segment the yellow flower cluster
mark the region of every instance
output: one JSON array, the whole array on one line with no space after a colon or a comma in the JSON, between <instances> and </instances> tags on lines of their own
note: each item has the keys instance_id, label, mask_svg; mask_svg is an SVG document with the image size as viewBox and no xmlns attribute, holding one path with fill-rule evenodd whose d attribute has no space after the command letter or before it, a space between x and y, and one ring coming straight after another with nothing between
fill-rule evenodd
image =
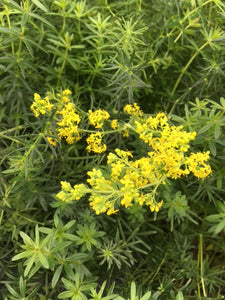
<instances>
[{"instance_id":1,"label":"yellow flower cluster","mask_svg":"<svg viewBox=\"0 0 225 300\"><path fill-rule=\"evenodd\" d=\"M66 142L69 144L71 144L80 139L80 135L78 129L78 125L80 121L80 119L79 115L75 113L75 106L73 103L69 102L59 111L56 112L63 117L62 118L57 124L59 127L57 130L59 139L65 138Z\"/></svg>"},{"instance_id":2,"label":"yellow flower cluster","mask_svg":"<svg viewBox=\"0 0 225 300\"><path fill-rule=\"evenodd\" d=\"M136 103L132 104L127 104L124 108L124 112L132 116L141 117L143 116L143 113L140 108Z\"/></svg>"},{"instance_id":3,"label":"yellow flower cluster","mask_svg":"<svg viewBox=\"0 0 225 300\"><path fill-rule=\"evenodd\" d=\"M112 120L111 124L111 128L115 130L119 128L118 124L118 120L117 119L113 119L115 120Z\"/></svg>"},{"instance_id":4,"label":"yellow flower cluster","mask_svg":"<svg viewBox=\"0 0 225 300\"><path fill-rule=\"evenodd\" d=\"M176 179L183 175L187 175L192 171L197 178L204 178L210 174L211 170L210 166L206 165L204 161L208 160L210 156L204 156L206 154L198 153L189 157L185 157L185 154L190 147L189 142L195 138L196 134L195 132L186 132L182 126L170 126L167 117L164 113L159 113L155 118L151 117L134 121L135 126L135 130L139 135L140 138L151 147L152 151L147 154L151 160L151 164L154 170L160 170L160 173L164 173L168 177ZM205 159L203 161L202 154ZM200 164L202 168L198 168Z\"/></svg>"},{"instance_id":5,"label":"yellow flower cluster","mask_svg":"<svg viewBox=\"0 0 225 300\"><path fill-rule=\"evenodd\" d=\"M88 117L90 124L94 126L96 128L102 128L103 125L105 120L108 120L110 116L109 113L104 110L99 109L94 112L93 112L90 110L88 111L89 115Z\"/></svg>"},{"instance_id":6,"label":"yellow flower cluster","mask_svg":"<svg viewBox=\"0 0 225 300\"><path fill-rule=\"evenodd\" d=\"M57 96L61 98L61 100L63 103L67 103L70 102L70 98L69 96L73 93L68 89L67 89L63 91L61 96L60 92L59 94L58 92Z\"/></svg>"},{"instance_id":7,"label":"yellow flower cluster","mask_svg":"<svg viewBox=\"0 0 225 300\"><path fill-rule=\"evenodd\" d=\"M162 181L162 176L156 176L157 174L154 170L150 158L144 157L138 160L130 161L128 159L130 156L132 159L132 154L128 151L122 151L119 149L115 149L116 154L111 153L108 155L108 159L107 163L111 166L110 174L112 182L116 182L116 185L120 187L121 205L125 206L126 208L130 207L135 203L141 205L145 204L150 207L151 212L158 211L162 205L163 201L157 203L154 196L155 194L154 188L151 193L143 193L144 190L150 188L151 190L153 186L157 187Z\"/></svg>"},{"instance_id":8,"label":"yellow flower cluster","mask_svg":"<svg viewBox=\"0 0 225 300\"><path fill-rule=\"evenodd\" d=\"M86 181L92 186L91 195L89 199L90 205L95 212L96 214L105 213L105 212L109 215L117 212L117 210L115 210L114 203L115 205L115 200L113 196L114 192L114 189L110 180L105 179L103 175L101 170L97 169L93 169L93 170L87 173L90 178Z\"/></svg>"},{"instance_id":9,"label":"yellow flower cluster","mask_svg":"<svg viewBox=\"0 0 225 300\"><path fill-rule=\"evenodd\" d=\"M80 133L79 135L78 125L80 121L80 117L75 111L75 107L74 103L72 103L70 99L70 95L72 94L70 90L66 89L60 94L59 92L57 95L58 99L53 97L53 100L57 103L51 104L48 95L43 100L40 95L36 93L34 95L34 101L32 105L31 104L31 109L37 118L41 114L47 114L50 116L49 112L51 112L52 108L55 108L54 120L56 121L56 125L52 122L50 126L46 130L47 140L51 145L55 146L59 139L64 138L69 145L80 139ZM57 138L53 136L53 132L56 132Z\"/></svg>"},{"instance_id":10,"label":"yellow flower cluster","mask_svg":"<svg viewBox=\"0 0 225 300\"><path fill-rule=\"evenodd\" d=\"M62 190L56 195L58 199L62 201L67 203L72 201L74 200L78 200L86 194L89 190L84 184L76 184L73 189L69 182L63 181L61 181L61 186Z\"/></svg>"},{"instance_id":11,"label":"yellow flower cluster","mask_svg":"<svg viewBox=\"0 0 225 300\"><path fill-rule=\"evenodd\" d=\"M84 185L75 185L73 188L65 182L62 183L62 191L56 196L62 201L68 201L77 200L87 193L91 194L89 199L90 205L97 214L106 213L109 215L117 212L120 205L129 208L136 204L148 206L151 212L158 212L164 202L159 199L158 190L159 186L165 184L167 178L176 179L191 173L198 178L203 179L211 173L211 169L207 162L209 158L209 152L202 152L187 154L190 147L190 143L196 136L195 132L186 132L182 126L178 126L170 125L167 116L163 113L159 113L155 117L144 115L138 106L136 104L125 106L124 111L130 115L129 123L125 123L123 129L127 128L133 131L135 135L138 134L139 138L147 144L149 149L145 156L135 159L130 151L126 151L119 149L115 149L115 153L109 153L107 159L107 171L103 172L99 169L94 169L88 173L89 178L87 182L90 186L90 188ZM106 150L106 145L102 143L102 132L97 132L89 136L87 139L88 146L86 150L100 153ZM103 119L93 122L94 126L102 126ZM112 127L116 127L117 120L115 120L115 124Z\"/></svg>"},{"instance_id":12,"label":"yellow flower cluster","mask_svg":"<svg viewBox=\"0 0 225 300\"><path fill-rule=\"evenodd\" d=\"M208 176L211 172L211 170L210 166L205 163L209 158L209 156L210 152L208 150L207 152L199 153L191 153L191 155L190 156L186 158L185 164L188 166L190 172L191 171L196 177L200 178L204 178L203 179Z\"/></svg>"},{"instance_id":13,"label":"yellow flower cluster","mask_svg":"<svg viewBox=\"0 0 225 300\"><path fill-rule=\"evenodd\" d=\"M36 117L37 117L41 114L46 114L46 112L51 112L51 111L54 106L54 105L50 103L49 99L50 98L46 96L43 100L41 97L38 93L34 93L34 100L31 106L31 109L35 116Z\"/></svg>"},{"instance_id":14,"label":"yellow flower cluster","mask_svg":"<svg viewBox=\"0 0 225 300\"><path fill-rule=\"evenodd\" d=\"M48 139L49 144L53 145L51 146L56 146L57 142L58 142L57 138L55 138L53 133L51 127L48 127L45 132L46 136L47 141Z\"/></svg>"},{"instance_id":15,"label":"yellow flower cluster","mask_svg":"<svg viewBox=\"0 0 225 300\"><path fill-rule=\"evenodd\" d=\"M107 147L106 145L102 143L102 133L100 132L95 132L97 133L90 134L90 135L86 140L86 141L88 145L86 149L90 152L92 151L96 153L101 153L106 151Z\"/></svg>"}]
</instances>

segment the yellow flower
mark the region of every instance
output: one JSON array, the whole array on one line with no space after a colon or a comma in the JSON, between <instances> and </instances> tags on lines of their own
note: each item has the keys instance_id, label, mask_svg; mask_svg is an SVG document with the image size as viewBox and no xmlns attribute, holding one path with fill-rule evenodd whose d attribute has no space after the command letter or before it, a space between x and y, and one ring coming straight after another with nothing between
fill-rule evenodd
<instances>
[{"instance_id":1,"label":"yellow flower","mask_svg":"<svg viewBox=\"0 0 225 300\"><path fill-rule=\"evenodd\" d=\"M130 151L127 151L121 150L117 148L116 147L115 151L118 156L123 159L126 160L129 158L127 157L133 157L133 156Z\"/></svg>"},{"instance_id":2,"label":"yellow flower","mask_svg":"<svg viewBox=\"0 0 225 300\"><path fill-rule=\"evenodd\" d=\"M104 110L99 109L94 112L93 113L90 109L88 112L89 112L88 120L89 119L90 124L94 126L96 128L102 128L103 125L105 120L109 119L110 116L109 113Z\"/></svg>"},{"instance_id":3,"label":"yellow flower","mask_svg":"<svg viewBox=\"0 0 225 300\"><path fill-rule=\"evenodd\" d=\"M132 104L127 104L124 108L124 112L132 116L140 117L144 114L143 113L140 108L135 102L132 106Z\"/></svg>"},{"instance_id":4,"label":"yellow flower","mask_svg":"<svg viewBox=\"0 0 225 300\"><path fill-rule=\"evenodd\" d=\"M111 164L111 177L113 181L118 181L122 171L125 166L124 162L123 164L119 159L117 162Z\"/></svg>"},{"instance_id":5,"label":"yellow flower","mask_svg":"<svg viewBox=\"0 0 225 300\"><path fill-rule=\"evenodd\" d=\"M63 202L70 202L74 200L78 200L84 196L89 190L84 184L80 184L74 185L73 189L69 182L63 181L61 181L61 186L62 190L56 195L58 199L62 201Z\"/></svg>"},{"instance_id":6,"label":"yellow flower","mask_svg":"<svg viewBox=\"0 0 225 300\"><path fill-rule=\"evenodd\" d=\"M58 141L57 139L53 137L47 136L46 138L50 145L51 143L52 146L56 146L56 145ZM46 133L48 135L54 136L53 135L53 133L50 127L46 130L45 134Z\"/></svg>"},{"instance_id":7,"label":"yellow flower","mask_svg":"<svg viewBox=\"0 0 225 300\"><path fill-rule=\"evenodd\" d=\"M119 128L118 124L118 120L117 119L113 119L115 120L112 120L111 124L111 128L115 130Z\"/></svg>"},{"instance_id":8,"label":"yellow flower","mask_svg":"<svg viewBox=\"0 0 225 300\"><path fill-rule=\"evenodd\" d=\"M51 111L54 106L55 105L51 104L49 98L46 96L43 100L40 95L36 93L34 93L34 101L32 105L31 104L31 108L32 112L36 115L34 116L37 117L41 114L46 114L46 112L51 112Z\"/></svg>"},{"instance_id":9,"label":"yellow flower","mask_svg":"<svg viewBox=\"0 0 225 300\"><path fill-rule=\"evenodd\" d=\"M104 196L99 194L95 194L93 192L89 199L89 202L91 207L95 212L98 216L101 213L105 213L107 210L106 204L106 200Z\"/></svg>"},{"instance_id":10,"label":"yellow flower","mask_svg":"<svg viewBox=\"0 0 225 300\"><path fill-rule=\"evenodd\" d=\"M60 128L57 130L57 134L59 138L60 139L65 138L65 139L68 144L72 144L76 141L80 140L80 138L79 131L77 126L73 126L69 127Z\"/></svg>"},{"instance_id":11,"label":"yellow flower","mask_svg":"<svg viewBox=\"0 0 225 300\"><path fill-rule=\"evenodd\" d=\"M204 162L209 159L209 155L210 153L208 150L207 152L199 153L201 152L195 153L190 153L192 154L188 157L186 159L185 163L188 167L188 168L196 177L204 179L206 177L211 173L211 167Z\"/></svg>"},{"instance_id":12,"label":"yellow flower","mask_svg":"<svg viewBox=\"0 0 225 300\"><path fill-rule=\"evenodd\" d=\"M57 111L58 114L62 116L62 118L60 122L56 122L59 127L57 131L58 136L60 139L65 138L67 143L70 144L74 143L76 141L80 140L80 136L78 126L79 122L80 124L80 119L79 115L75 113L75 106L73 103L69 102L70 103L65 104L63 109L59 111Z\"/></svg>"},{"instance_id":13,"label":"yellow flower","mask_svg":"<svg viewBox=\"0 0 225 300\"><path fill-rule=\"evenodd\" d=\"M123 137L129 137L129 132L126 128L123 132Z\"/></svg>"},{"instance_id":14,"label":"yellow flower","mask_svg":"<svg viewBox=\"0 0 225 300\"><path fill-rule=\"evenodd\" d=\"M158 212L162 205L163 205L163 201L162 201L158 203L155 202L150 205L150 208L151 212Z\"/></svg>"},{"instance_id":15,"label":"yellow flower","mask_svg":"<svg viewBox=\"0 0 225 300\"><path fill-rule=\"evenodd\" d=\"M105 152L107 148L105 144L102 144L102 133L100 132L96 132L98 133L91 134L86 140L86 141L88 145L86 149L90 152L100 153Z\"/></svg>"},{"instance_id":16,"label":"yellow flower","mask_svg":"<svg viewBox=\"0 0 225 300\"><path fill-rule=\"evenodd\" d=\"M67 89L63 91L63 96L67 96L72 94L72 92L68 89Z\"/></svg>"}]
</instances>

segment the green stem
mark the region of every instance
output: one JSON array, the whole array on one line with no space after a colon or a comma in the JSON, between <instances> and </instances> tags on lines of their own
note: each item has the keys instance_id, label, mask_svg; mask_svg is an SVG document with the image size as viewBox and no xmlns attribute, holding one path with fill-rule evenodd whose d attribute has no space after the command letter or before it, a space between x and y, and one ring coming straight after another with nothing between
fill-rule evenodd
<instances>
[{"instance_id":1,"label":"green stem","mask_svg":"<svg viewBox=\"0 0 225 300\"><path fill-rule=\"evenodd\" d=\"M171 93L172 97L173 96L182 78L186 71L189 67L190 65L198 54L212 41L208 41L205 43L199 48L197 50L194 54L189 60L185 67L183 68L181 73L178 78L175 84Z\"/></svg>"},{"instance_id":2,"label":"green stem","mask_svg":"<svg viewBox=\"0 0 225 300\"><path fill-rule=\"evenodd\" d=\"M174 95L179 84L183 76L193 61L196 57L205 47L211 43L211 39L210 39L199 48L196 51L189 60L188 62L182 70L175 84L171 93L171 97L172 96ZM181 97L175 101L169 113L169 114L173 114L172 113L175 107L182 97Z\"/></svg>"},{"instance_id":3,"label":"green stem","mask_svg":"<svg viewBox=\"0 0 225 300\"><path fill-rule=\"evenodd\" d=\"M0 135L3 134L3 135L11 132L15 130L19 130L25 128L23 126L19 125L19 126L5 130L1 132L0 131Z\"/></svg>"},{"instance_id":4,"label":"green stem","mask_svg":"<svg viewBox=\"0 0 225 300\"><path fill-rule=\"evenodd\" d=\"M59 82L60 80L65 67L68 55L68 53L70 45L68 44L67 43L65 52L64 57L61 68L58 74L58 77L57 86L59 86Z\"/></svg>"},{"instance_id":5,"label":"green stem","mask_svg":"<svg viewBox=\"0 0 225 300\"><path fill-rule=\"evenodd\" d=\"M7 6L5 5L2 6L5 8L5 9L7 13L6 14L7 19L8 27L10 30L12 29L9 15L9 10ZM11 44L12 54L14 57L15 51L14 43L12 40Z\"/></svg>"},{"instance_id":6,"label":"green stem","mask_svg":"<svg viewBox=\"0 0 225 300\"><path fill-rule=\"evenodd\" d=\"M201 283L202 287L203 296L206 297L207 297L206 291L205 289L204 278L203 261L203 238L202 234L199 234L199 241L198 258L198 266L200 270ZM201 300L200 286L198 283L198 295Z\"/></svg>"}]
</instances>

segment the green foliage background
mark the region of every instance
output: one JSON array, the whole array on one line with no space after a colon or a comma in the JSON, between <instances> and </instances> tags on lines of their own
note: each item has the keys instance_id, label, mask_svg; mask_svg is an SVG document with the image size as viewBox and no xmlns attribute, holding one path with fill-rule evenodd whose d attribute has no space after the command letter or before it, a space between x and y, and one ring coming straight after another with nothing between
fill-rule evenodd
<instances>
[{"instance_id":1,"label":"green foliage background","mask_svg":"<svg viewBox=\"0 0 225 300\"><path fill-rule=\"evenodd\" d=\"M225 204L224 200L225 158L224 146L225 104L224 96L225 58L225 4L219 0L161 0L157 1L137 0L83 0L2 0L0 4L0 172L0 225L1 229L0 250L0 291L2 299L114 299L176 299L223 299L225 293L224 256ZM54 195L60 190L60 180L67 180L74 184L84 181L88 170L104 164L106 155L88 154L83 141L72 145L61 144L58 148L51 147L43 137L44 124L35 118L30 110L34 92L44 95L46 91L60 91L67 88L72 91L74 103L83 110L104 108L116 119L122 118L121 110L125 104L137 102L145 113L152 114L164 110L174 124L183 125L185 130L198 132L190 151L211 151L212 174L203 181L197 181L194 177L184 178L166 186L162 194L165 205L156 216L140 206L122 211L115 216L95 216L85 201L64 207L55 207ZM113 135L106 139L109 151L119 148L126 150L127 145L123 138ZM138 140L130 140L130 145L139 152Z\"/></svg>"}]
</instances>

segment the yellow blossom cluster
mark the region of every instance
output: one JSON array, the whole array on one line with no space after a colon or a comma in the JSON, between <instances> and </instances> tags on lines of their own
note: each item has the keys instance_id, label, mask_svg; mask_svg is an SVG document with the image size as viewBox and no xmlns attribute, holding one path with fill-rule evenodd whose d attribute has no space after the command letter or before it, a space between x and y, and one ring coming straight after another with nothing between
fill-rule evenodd
<instances>
[{"instance_id":1,"label":"yellow blossom cluster","mask_svg":"<svg viewBox=\"0 0 225 300\"><path fill-rule=\"evenodd\" d=\"M86 149L90 152L92 151L96 153L100 153L105 152L107 148L106 144L103 144L102 141L102 133L100 132L95 132L97 133L90 134L90 135L86 140L86 141L88 145Z\"/></svg>"},{"instance_id":2,"label":"yellow blossom cluster","mask_svg":"<svg viewBox=\"0 0 225 300\"><path fill-rule=\"evenodd\" d=\"M40 95L36 93L34 95L34 101L32 105L31 104L31 109L37 118L41 114L48 114L50 118L50 113L53 108L55 108L54 114L54 118L53 118L56 123L52 122L50 126L46 129L45 134L46 132L48 142L55 147L59 139L64 138L69 145L80 139L80 133L79 135L78 125L80 121L80 117L75 111L75 105L71 101L69 96L73 93L67 89L60 94L59 92L57 95L58 98L53 97L52 100L56 103L51 103L49 98L47 95L43 100ZM52 136L54 131L57 137Z\"/></svg>"},{"instance_id":3,"label":"yellow blossom cluster","mask_svg":"<svg viewBox=\"0 0 225 300\"><path fill-rule=\"evenodd\" d=\"M53 94L55 93L48 93L46 97L43 100L40 95L36 93L34 95L34 100L31 109L37 118L41 114L46 114L51 121L49 127L45 128L46 138L51 145L55 147L58 141L64 139L68 144L72 144L77 141L81 140L81 134L89 133L89 135L86 139L88 152L101 153L106 151L107 147L102 141L103 135L105 135L105 131L95 131L82 128L80 128L81 117L82 113L80 114L77 113L75 104L71 100L71 96L72 92L68 89L64 89L61 93ZM102 129L104 122L110 118L109 112L99 109L93 112L90 109L87 114L83 112L83 114L88 116L89 123L95 127L95 129ZM112 125L113 123L114 130L118 129L117 120L113 120Z\"/></svg>"},{"instance_id":4,"label":"yellow blossom cluster","mask_svg":"<svg viewBox=\"0 0 225 300\"><path fill-rule=\"evenodd\" d=\"M57 195L58 199L62 201L67 203L72 201L74 200L78 200L82 197L89 191L87 187L83 184L76 184L73 189L69 182L63 181L61 181L61 185L62 189Z\"/></svg>"},{"instance_id":5,"label":"yellow blossom cluster","mask_svg":"<svg viewBox=\"0 0 225 300\"><path fill-rule=\"evenodd\" d=\"M46 96L43 100L41 97L38 93L34 93L34 100L31 106L31 109L35 116L36 117L37 117L41 114L46 114L46 112L51 112L51 111L54 106L54 105L50 103L49 97Z\"/></svg>"},{"instance_id":6,"label":"yellow blossom cluster","mask_svg":"<svg viewBox=\"0 0 225 300\"><path fill-rule=\"evenodd\" d=\"M115 130L119 128L118 124L118 120L117 119L113 119L115 120L112 120L111 124L111 128Z\"/></svg>"},{"instance_id":7,"label":"yellow blossom cluster","mask_svg":"<svg viewBox=\"0 0 225 300\"><path fill-rule=\"evenodd\" d=\"M120 188L121 205L125 206L127 208L131 207L134 203L138 203L140 205L144 204L150 207L151 212L155 211L157 212L162 205L163 202L161 201L157 204L155 197L155 192L157 188L162 182L165 178L164 179L160 173L157 179L157 173L152 166L151 159L143 157L137 160L129 161L129 157L133 157L129 151L123 151L119 149L115 149L116 154L110 153L108 156L108 160L107 162L110 167L110 173L112 182L115 182ZM152 193L145 193L145 188L146 190L150 189Z\"/></svg>"},{"instance_id":8,"label":"yellow blossom cluster","mask_svg":"<svg viewBox=\"0 0 225 300\"><path fill-rule=\"evenodd\" d=\"M88 111L89 115L88 117L90 124L94 126L96 128L102 128L103 124L104 126L104 121L109 119L110 116L109 113L104 110L99 109L93 112L90 110Z\"/></svg>"},{"instance_id":9,"label":"yellow blossom cluster","mask_svg":"<svg viewBox=\"0 0 225 300\"><path fill-rule=\"evenodd\" d=\"M68 89L64 90L61 95L59 92L57 95L57 96L61 98L62 103L66 103L70 102L70 98L69 96L73 93Z\"/></svg>"},{"instance_id":10,"label":"yellow blossom cluster","mask_svg":"<svg viewBox=\"0 0 225 300\"><path fill-rule=\"evenodd\" d=\"M189 157L185 156L185 154L190 148L189 142L195 139L196 132L187 132L183 130L183 126L179 126L169 125L167 116L163 113L159 113L155 118L151 117L139 119L134 121L135 126L135 130L139 135L140 139L141 139L150 146L152 151L147 154L151 159L151 163L155 170L159 169L161 173L165 173L167 177L170 177L176 179L183 175L188 175L191 171L197 178L204 178L210 174L211 170L210 166L204 163L209 159L209 153L198 153Z\"/></svg>"},{"instance_id":11,"label":"yellow blossom cluster","mask_svg":"<svg viewBox=\"0 0 225 300\"><path fill-rule=\"evenodd\" d=\"M127 104L124 108L124 110L123 108L124 112L132 116L141 117L143 116L143 113L139 106L135 103L133 104Z\"/></svg>"},{"instance_id":12,"label":"yellow blossom cluster","mask_svg":"<svg viewBox=\"0 0 225 300\"><path fill-rule=\"evenodd\" d=\"M107 180L103 175L101 170L95 168L87 173L90 178L86 181L92 186L91 195L89 198L90 205L95 212L96 214L105 213L105 212L109 215L117 212L119 210L115 210L114 203L115 205L114 188L110 180Z\"/></svg>"},{"instance_id":13,"label":"yellow blossom cluster","mask_svg":"<svg viewBox=\"0 0 225 300\"><path fill-rule=\"evenodd\" d=\"M191 153L191 155L186 159L185 164L188 165L189 171L191 171L195 176L199 178L203 178L203 179L208 176L211 172L211 167L205 163L209 158L209 156L210 152L208 151L206 152L200 153Z\"/></svg>"},{"instance_id":14,"label":"yellow blossom cluster","mask_svg":"<svg viewBox=\"0 0 225 300\"><path fill-rule=\"evenodd\" d=\"M110 168L110 171L104 175L100 169L95 168L87 173L89 177L86 182L92 187L89 190L83 187L83 191L91 194L89 198L90 205L96 214L105 213L105 211L108 215L115 214L118 210L117 208L121 205L127 208L129 208L136 203L149 206L151 212L158 212L164 201L157 202L155 198L156 189L161 182L158 180L151 184L152 175L145 179L145 172L147 167L143 158L138 161L129 161L129 158L132 158L132 154L128 151L124 151L116 148L115 153L109 153L107 163ZM68 199L73 199L73 191L71 191L71 198L68 194L68 190L62 187L62 191L56 196L62 201L68 201ZM145 191L150 189L149 193ZM75 185L73 189L77 189ZM64 196L66 200L62 200Z\"/></svg>"},{"instance_id":15,"label":"yellow blossom cluster","mask_svg":"<svg viewBox=\"0 0 225 300\"><path fill-rule=\"evenodd\" d=\"M58 136L60 139L65 138L66 142L69 144L71 144L80 139L80 135L78 129L78 125L80 121L80 117L79 116L75 111L75 105L71 102L67 102L60 111L57 111L58 114L61 115L61 120L56 124L60 127L57 130Z\"/></svg>"},{"instance_id":16,"label":"yellow blossom cluster","mask_svg":"<svg viewBox=\"0 0 225 300\"><path fill-rule=\"evenodd\" d=\"M135 104L131 105L125 105L124 111L130 115L130 119L128 123L124 123L123 130L127 129L140 138L147 146L146 155L135 159L130 151L115 149L115 152L110 152L107 157L107 168L103 171L95 168L89 172L87 182L90 187L83 185L75 185L74 188L64 182L62 184L62 191L56 196L62 201L68 201L77 200L87 193L90 194L89 199L90 205L96 214L107 213L108 215L116 213L121 205L128 209L136 204L148 206L151 212L158 212L163 203L158 194L158 188L162 185L166 184L167 178L176 179L191 173L198 178L204 179L211 173L211 169L207 162L209 158L209 152L202 152L187 154L190 147L190 142L195 139L196 132L186 132L182 126L175 126L170 124L166 114L160 112L155 116L148 116L143 114L139 107ZM106 150L106 145L102 143L103 132L97 132L90 135L87 139L88 146L86 150L100 153ZM95 126L102 126L103 119L92 123ZM114 124L110 123L112 128L117 126L117 120L114 120Z\"/></svg>"}]
</instances>

